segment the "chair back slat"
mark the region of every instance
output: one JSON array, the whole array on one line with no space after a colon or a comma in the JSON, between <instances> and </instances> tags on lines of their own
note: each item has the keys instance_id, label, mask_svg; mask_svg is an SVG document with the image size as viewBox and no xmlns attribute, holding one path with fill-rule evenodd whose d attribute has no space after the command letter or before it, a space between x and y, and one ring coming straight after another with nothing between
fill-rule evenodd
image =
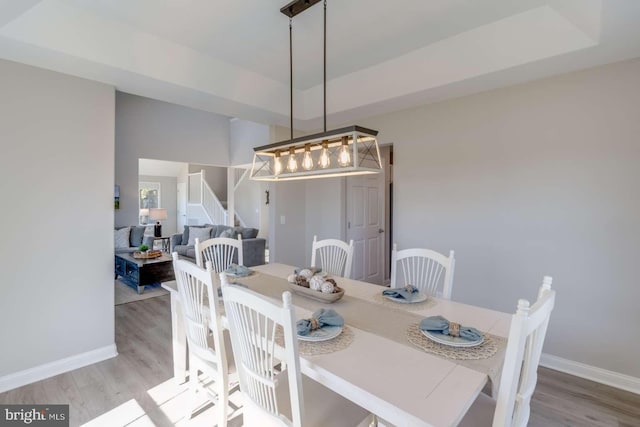
<instances>
[{"instance_id":1,"label":"chair back slat","mask_svg":"<svg viewBox=\"0 0 640 427\"><path fill-rule=\"evenodd\" d=\"M301 377L297 346L297 340L294 336L295 319L289 291L284 293L282 307L248 289L229 285L225 274L220 275L224 297L225 312L227 316L234 355L239 372L241 391L265 416L283 426L300 426L303 415ZM292 420L289 419L279 411L277 394L278 375L284 375L275 368L281 362L285 366L288 379ZM277 355L276 336L279 327L283 330L285 351Z\"/></svg>"},{"instance_id":2,"label":"chair back slat","mask_svg":"<svg viewBox=\"0 0 640 427\"><path fill-rule=\"evenodd\" d=\"M494 427L502 426L525 427L528 422L530 414L530 403L537 381L537 371L539 363L551 313L555 303L555 291L551 290L552 279L547 276L544 280L535 304L531 307L527 300L519 300L517 312L512 318L497 402L493 423Z\"/></svg>"},{"instance_id":3,"label":"chair back slat","mask_svg":"<svg viewBox=\"0 0 640 427\"><path fill-rule=\"evenodd\" d=\"M392 254L391 288L402 287L410 284L426 294L436 296L439 287L442 283L442 298L451 299L453 276L455 263L454 256L454 251L450 251L449 258L433 250L416 248L397 251L397 245L394 243ZM401 281L397 280L400 273Z\"/></svg>"},{"instance_id":4,"label":"chair back slat","mask_svg":"<svg viewBox=\"0 0 640 427\"><path fill-rule=\"evenodd\" d=\"M196 263L200 267L204 266L207 261L211 261L214 272L219 273L225 271L234 262L233 259L237 252L237 265L243 265L243 252L241 235L239 234L237 239L226 238L222 237L209 239L201 242L197 238L195 241Z\"/></svg>"},{"instance_id":5,"label":"chair back slat","mask_svg":"<svg viewBox=\"0 0 640 427\"><path fill-rule=\"evenodd\" d=\"M329 274L341 277L350 278L353 258L353 239L348 243L335 239L326 239L318 241L315 235L312 246L312 251L311 266L321 268ZM320 266L315 263L319 259Z\"/></svg>"}]
</instances>

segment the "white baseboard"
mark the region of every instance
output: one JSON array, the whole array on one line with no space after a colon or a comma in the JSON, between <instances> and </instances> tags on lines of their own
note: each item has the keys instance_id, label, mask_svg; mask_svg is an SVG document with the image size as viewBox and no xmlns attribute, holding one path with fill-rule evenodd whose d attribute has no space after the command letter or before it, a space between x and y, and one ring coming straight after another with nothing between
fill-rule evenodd
<instances>
[{"instance_id":1,"label":"white baseboard","mask_svg":"<svg viewBox=\"0 0 640 427\"><path fill-rule=\"evenodd\" d=\"M115 343L110 345L87 352L65 358L4 376L0 378L0 393L10 390L38 381L63 373L89 365L114 357L118 355Z\"/></svg>"},{"instance_id":2,"label":"white baseboard","mask_svg":"<svg viewBox=\"0 0 640 427\"><path fill-rule=\"evenodd\" d=\"M636 394L640 394L640 378L638 378L592 366L551 355L543 353L540 360L540 365L552 369L613 387L631 392Z\"/></svg>"}]
</instances>

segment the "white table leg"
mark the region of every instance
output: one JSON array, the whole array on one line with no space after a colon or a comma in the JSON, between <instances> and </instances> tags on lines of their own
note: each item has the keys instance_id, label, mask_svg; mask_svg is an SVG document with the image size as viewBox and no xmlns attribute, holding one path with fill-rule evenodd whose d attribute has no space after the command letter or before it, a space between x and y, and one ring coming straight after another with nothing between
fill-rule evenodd
<instances>
[{"instance_id":1,"label":"white table leg","mask_svg":"<svg viewBox=\"0 0 640 427\"><path fill-rule=\"evenodd\" d=\"M174 377L179 384L186 382L187 370L187 349L186 340L180 302L177 292L171 292L170 300L171 304L172 336L172 345L174 372Z\"/></svg>"}]
</instances>

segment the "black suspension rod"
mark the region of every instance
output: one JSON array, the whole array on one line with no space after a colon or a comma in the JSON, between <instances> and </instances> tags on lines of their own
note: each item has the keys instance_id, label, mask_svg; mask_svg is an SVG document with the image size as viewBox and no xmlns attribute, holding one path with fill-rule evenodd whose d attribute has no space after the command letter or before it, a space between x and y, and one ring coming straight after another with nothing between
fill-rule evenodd
<instances>
[{"instance_id":1,"label":"black suspension rod","mask_svg":"<svg viewBox=\"0 0 640 427\"><path fill-rule=\"evenodd\" d=\"M326 35L327 21L327 1L325 0L324 3L324 23L323 34L324 32L323 39L324 37L323 44L324 48L323 69L323 94L324 100L323 98L324 112L323 116L324 118L324 132L328 131L327 130L327 120L326 97L327 92L326 87L326 79L327 69L326 65L327 61L327 39Z\"/></svg>"},{"instance_id":2,"label":"black suspension rod","mask_svg":"<svg viewBox=\"0 0 640 427\"><path fill-rule=\"evenodd\" d=\"M292 43L292 19L290 16L289 23L289 29L290 65L290 139L293 140L293 66Z\"/></svg>"}]
</instances>

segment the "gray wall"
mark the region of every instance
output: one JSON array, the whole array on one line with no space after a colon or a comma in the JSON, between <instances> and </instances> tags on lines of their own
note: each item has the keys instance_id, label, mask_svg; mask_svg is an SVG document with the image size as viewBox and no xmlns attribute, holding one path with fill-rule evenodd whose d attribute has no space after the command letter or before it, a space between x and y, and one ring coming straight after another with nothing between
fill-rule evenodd
<instances>
[{"instance_id":1,"label":"gray wall","mask_svg":"<svg viewBox=\"0 0 640 427\"><path fill-rule=\"evenodd\" d=\"M270 230L269 236L270 262L279 262L302 267L308 265L311 259L306 257L306 244L311 245L311 241L307 242L305 231L306 219L306 188L305 181L290 181L288 182L271 183L269 216ZM284 224L280 221L284 215Z\"/></svg>"},{"instance_id":2,"label":"gray wall","mask_svg":"<svg viewBox=\"0 0 640 427\"><path fill-rule=\"evenodd\" d=\"M636 59L359 121L362 126L380 130L379 142L394 144L394 239L401 248L426 247L445 253L456 250L456 267L453 291L454 300L514 313L519 297L534 300L544 275L552 275L558 295L544 349L545 353L640 378L640 341L636 339L632 328L640 324L640 289L635 257L640 253L640 199L637 194L640 177L640 60ZM279 182L271 224L276 233L276 261L300 264L300 252L307 254L310 236L318 229L318 211L335 232L341 215L340 198L335 196L333 209L323 190L315 198L305 191L303 181L288 188ZM285 248L278 242L281 235L290 238ZM287 226L279 225L280 214L287 216ZM305 220L298 220L303 209Z\"/></svg>"},{"instance_id":3,"label":"gray wall","mask_svg":"<svg viewBox=\"0 0 640 427\"><path fill-rule=\"evenodd\" d=\"M116 92L115 168L116 184L120 185L120 210L116 211L115 225L127 225L136 224L138 220L137 190L138 186L138 158L144 158L195 163L227 165L229 161L229 121L227 117L133 95Z\"/></svg>"},{"instance_id":4,"label":"gray wall","mask_svg":"<svg viewBox=\"0 0 640 427\"><path fill-rule=\"evenodd\" d=\"M244 120L233 118L230 123L230 137L231 141L230 152L230 161L232 165L242 165L252 163L254 151L254 147L265 145L270 142L270 126Z\"/></svg>"},{"instance_id":5,"label":"gray wall","mask_svg":"<svg viewBox=\"0 0 640 427\"><path fill-rule=\"evenodd\" d=\"M114 332L113 244L114 192L114 87L44 70L0 60L0 143L2 147L0 158L0 191L3 201L0 220L5 226L0 246L0 336L3 342L0 359L0 377L91 351L115 353Z\"/></svg>"},{"instance_id":6,"label":"gray wall","mask_svg":"<svg viewBox=\"0 0 640 427\"><path fill-rule=\"evenodd\" d=\"M444 252L455 248L457 259L453 292L453 299L514 313L518 297L534 299L543 275L552 275L558 295L544 351L561 357L640 378L640 340L631 339L633 327L640 325L638 273L635 258L640 252L640 200L637 193L640 180L640 60L634 60L498 90L362 121L361 125L380 130L380 142L394 144L395 238L401 248L428 247Z\"/></svg>"},{"instance_id":7,"label":"gray wall","mask_svg":"<svg viewBox=\"0 0 640 427\"><path fill-rule=\"evenodd\" d=\"M235 206L236 214L242 217L248 227L252 227L264 232L265 230L260 230L261 226L261 206L265 201L264 190L262 190L264 183L259 181L254 181L246 177L239 185L235 193Z\"/></svg>"},{"instance_id":8,"label":"gray wall","mask_svg":"<svg viewBox=\"0 0 640 427\"><path fill-rule=\"evenodd\" d=\"M270 262L279 262L291 265L304 266L309 263L306 254L306 181L276 182L269 182L270 202L268 209ZM270 142L282 141L290 136L289 129L273 125L270 129ZM304 133L295 131L294 137L300 136ZM285 216L285 224L281 223L281 216Z\"/></svg>"},{"instance_id":9,"label":"gray wall","mask_svg":"<svg viewBox=\"0 0 640 427\"><path fill-rule=\"evenodd\" d=\"M236 191L235 198L235 210L249 226L259 229L259 237L267 239L267 246L269 243L269 206L265 204L266 198L265 191L269 190L272 185L268 182L257 182L247 178L240 185ZM270 143L271 131L270 126L235 118L230 120L230 161L232 165L244 165L252 163L254 151L252 148Z\"/></svg>"},{"instance_id":10,"label":"gray wall","mask_svg":"<svg viewBox=\"0 0 640 427\"><path fill-rule=\"evenodd\" d=\"M161 221L162 227L162 236L168 236L177 232L177 178L175 177L140 175L139 176L139 181L148 182L159 182L161 187L160 194L160 208L165 208L167 211L167 219Z\"/></svg>"},{"instance_id":11,"label":"gray wall","mask_svg":"<svg viewBox=\"0 0 640 427\"><path fill-rule=\"evenodd\" d=\"M310 263L312 252L312 244L314 235L317 235L319 240L331 238L345 240L346 236L346 212L345 208L346 186L345 178L339 178L334 178L314 179L303 181L305 184L305 204L307 207L305 216L306 226L306 231L304 241L304 248L307 264Z\"/></svg>"},{"instance_id":12,"label":"gray wall","mask_svg":"<svg viewBox=\"0 0 640 427\"><path fill-rule=\"evenodd\" d=\"M205 173L205 180L220 201L227 201L227 167L220 167L197 164L189 164L188 169L190 173L197 173L204 169Z\"/></svg>"}]
</instances>

